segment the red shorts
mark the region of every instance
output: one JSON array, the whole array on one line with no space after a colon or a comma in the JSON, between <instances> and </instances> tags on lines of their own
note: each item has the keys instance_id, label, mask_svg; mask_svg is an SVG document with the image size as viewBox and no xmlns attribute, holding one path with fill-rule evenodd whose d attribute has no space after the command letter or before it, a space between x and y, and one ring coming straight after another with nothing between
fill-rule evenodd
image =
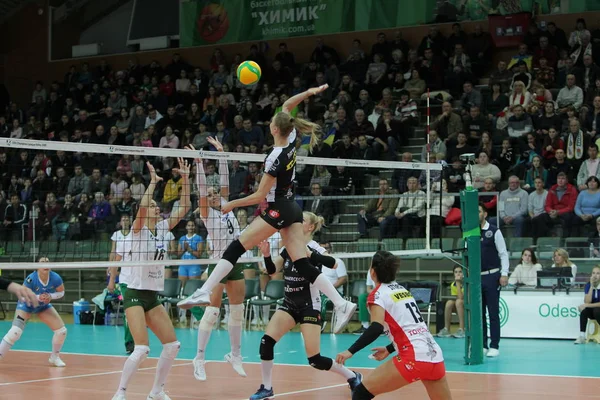
<instances>
[{"instance_id":1,"label":"red shorts","mask_svg":"<svg viewBox=\"0 0 600 400\"><path fill-rule=\"evenodd\" d=\"M444 377L446 373L444 362L433 363L417 361L404 361L400 359L401 358L397 356L393 358L394 364L404 379L410 383L421 380L431 380L433 381L438 380Z\"/></svg>"}]
</instances>

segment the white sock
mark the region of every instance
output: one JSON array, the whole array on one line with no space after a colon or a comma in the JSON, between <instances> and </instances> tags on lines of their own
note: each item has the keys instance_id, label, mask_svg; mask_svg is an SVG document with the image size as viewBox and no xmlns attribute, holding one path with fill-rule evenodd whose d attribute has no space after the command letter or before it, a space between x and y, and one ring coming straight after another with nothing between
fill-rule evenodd
<instances>
[{"instance_id":1,"label":"white sock","mask_svg":"<svg viewBox=\"0 0 600 400\"><path fill-rule=\"evenodd\" d=\"M369 326L369 322L363 322L361 323L363 328L367 329Z\"/></svg>"},{"instance_id":2,"label":"white sock","mask_svg":"<svg viewBox=\"0 0 600 400\"><path fill-rule=\"evenodd\" d=\"M119 385L119 392L125 393L129 382L131 378L135 373L138 369L143 360L147 358L149 351L149 347L142 345L136 345L131 355L129 356L124 365Z\"/></svg>"},{"instance_id":3,"label":"white sock","mask_svg":"<svg viewBox=\"0 0 600 400\"><path fill-rule=\"evenodd\" d=\"M228 330L230 339L231 353L235 357L241 357L241 338L243 318L243 313L244 307L242 303L237 305L231 305L231 313L228 320Z\"/></svg>"},{"instance_id":4,"label":"white sock","mask_svg":"<svg viewBox=\"0 0 600 400\"><path fill-rule=\"evenodd\" d=\"M355 373L350 370L344 366L339 364L338 364L334 361L330 370L332 372L342 376L347 380L354 378L356 376Z\"/></svg>"},{"instance_id":5,"label":"white sock","mask_svg":"<svg viewBox=\"0 0 600 400\"><path fill-rule=\"evenodd\" d=\"M67 333L67 329L64 327L55 331L52 340L52 351L53 355L58 355L58 354L61 350L65 341Z\"/></svg>"},{"instance_id":6,"label":"white sock","mask_svg":"<svg viewBox=\"0 0 600 400\"><path fill-rule=\"evenodd\" d=\"M2 358L9 352L13 345L9 343L5 340L3 339L0 343L0 358Z\"/></svg>"},{"instance_id":7,"label":"white sock","mask_svg":"<svg viewBox=\"0 0 600 400\"><path fill-rule=\"evenodd\" d=\"M205 360L205 351L212 332L214 326L218 320L219 316L219 309L216 307L206 307L205 312L200 322L198 330L198 347L196 359Z\"/></svg>"},{"instance_id":8,"label":"white sock","mask_svg":"<svg viewBox=\"0 0 600 400\"><path fill-rule=\"evenodd\" d=\"M272 378L273 360L261 360L261 367L263 383L264 387L268 390L272 389Z\"/></svg>"},{"instance_id":9,"label":"white sock","mask_svg":"<svg viewBox=\"0 0 600 400\"><path fill-rule=\"evenodd\" d=\"M163 349L160 356L159 360L157 364L154 384L151 393L154 394L158 394L162 392L168 375L171 369L175 359L179 351L180 346L180 342L171 342L163 345Z\"/></svg>"},{"instance_id":10,"label":"white sock","mask_svg":"<svg viewBox=\"0 0 600 400\"><path fill-rule=\"evenodd\" d=\"M228 260L222 259L218 261L216 266L204 284L201 289L205 291L211 292L217 284L231 272L234 266Z\"/></svg>"},{"instance_id":11,"label":"white sock","mask_svg":"<svg viewBox=\"0 0 600 400\"><path fill-rule=\"evenodd\" d=\"M324 294L334 303L335 307L341 306L347 301L342 298L340 294L333 285L327 278L324 274L319 274L318 278L317 278L313 284L315 288L316 288Z\"/></svg>"}]
</instances>

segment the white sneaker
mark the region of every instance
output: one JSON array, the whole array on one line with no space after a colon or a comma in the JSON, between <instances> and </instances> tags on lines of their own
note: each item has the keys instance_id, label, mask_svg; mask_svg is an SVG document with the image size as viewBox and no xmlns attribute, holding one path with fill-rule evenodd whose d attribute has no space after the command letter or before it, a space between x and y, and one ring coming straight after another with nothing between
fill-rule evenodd
<instances>
[{"instance_id":1,"label":"white sneaker","mask_svg":"<svg viewBox=\"0 0 600 400\"><path fill-rule=\"evenodd\" d=\"M491 348L487 351L486 356L489 357L496 357L500 355L499 350L494 348Z\"/></svg>"},{"instance_id":2,"label":"white sneaker","mask_svg":"<svg viewBox=\"0 0 600 400\"><path fill-rule=\"evenodd\" d=\"M586 339L583 337L581 336L577 338L574 342L574 344L584 344L586 343Z\"/></svg>"},{"instance_id":3,"label":"white sneaker","mask_svg":"<svg viewBox=\"0 0 600 400\"><path fill-rule=\"evenodd\" d=\"M204 290L201 288L196 290L193 294L182 300L177 303L177 307L184 309L189 309L195 306L206 306L210 305L210 292Z\"/></svg>"},{"instance_id":4,"label":"white sneaker","mask_svg":"<svg viewBox=\"0 0 600 400\"><path fill-rule=\"evenodd\" d=\"M65 367L66 365L60 358L58 355L54 355L54 354L50 356L49 360L48 360L50 364L56 367Z\"/></svg>"},{"instance_id":5,"label":"white sneaker","mask_svg":"<svg viewBox=\"0 0 600 400\"><path fill-rule=\"evenodd\" d=\"M448 329L444 328L443 329L439 331L436 335L437 337L446 338L451 336L451 335Z\"/></svg>"},{"instance_id":6,"label":"white sneaker","mask_svg":"<svg viewBox=\"0 0 600 400\"><path fill-rule=\"evenodd\" d=\"M344 305L335 308L336 317L335 322L333 329L333 333L340 333L346 326L349 322L355 311L356 311L357 305L347 300Z\"/></svg>"},{"instance_id":7,"label":"white sneaker","mask_svg":"<svg viewBox=\"0 0 600 400\"><path fill-rule=\"evenodd\" d=\"M125 393L119 392L113 396L112 400L126 400L126 396Z\"/></svg>"},{"instance_id":8,"label":"white sneaker","mask_svg":"<svg viewBox=\"0 0 600 400\"><path fill-rule=\"evenodd\" d=\"M463 329L458 329L452 336L455 338L463 338L465 337L465 333Z\"/></svg>"},{"instance_id":9,"label":"white sneaker","mask_svg":"<svg viewBox=\"0 0 600 400\"><path fill-rule=\"evenodd\" d=\"M484 348L483 351L483 355L486 356L489 350L490 349Z\"/></svg>"},{"instance_id":10,"label":"white sneaker","mask_svg":"<svg viewBox=\"0 0 600 400\"><path fill-rule=\"evenodd\" d=\"M194 372L194 376L196 380L202 381L206 381L207 377L206 378L205 364L205 360L195 359L193 361Z\"/></svg>"},{"instance_id":11,"label":"white sneaker","mask_svg":"<svg viewBox=\"0 0 600 400\"><path fill-rule=\"evenodd\" d=\"M233 368L237 374L243 377L247 377L247 375L243 368L242 359L241 355L237 357L232 355L232 353L227 353L224 358L229 363L230 363Z\"/></svg>"},{"instance_id":12,"label":"white sneaker","mask_svg":"<svg viewBox=\"0 0 600 400\"><path fill-rule=\"evenodd\" d=\"M159 392L161 393L155 394L149 394L147 398L147 400L170 400L172 399L168 396L166 394L164 391Z\"/></svg>"}]
</instances>

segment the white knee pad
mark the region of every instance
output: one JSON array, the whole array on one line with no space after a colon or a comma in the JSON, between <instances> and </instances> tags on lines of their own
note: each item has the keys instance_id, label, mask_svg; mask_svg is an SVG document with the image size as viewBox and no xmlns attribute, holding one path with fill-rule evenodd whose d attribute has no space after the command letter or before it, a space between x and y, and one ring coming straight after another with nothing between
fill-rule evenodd
<instances>
[{"instance_id":1,"label":"white knee pad","mask_svg":"<svg viewBox=\"0 0 600 400\"><path fill-rule=\"evenodd\" d=\"M218 321L220 308L209 306L205 308L205 312L200 322L199 327L200 330L206 331L210 332Z\"/></svg>"},{"instance_id":2,"label":"white knee pad","mask_svg":"<svg viewBox=\"0 0 600 400\"><path fill-rule=\"evenodd\" d=\"M243 321L244 315L244 304L235 304L230 305L230 314L229 318L228 323L231 326L241 326Z\"/></svg>"},{"instance_id":3,"label":"white knee pad","mask_svg":"<svg viewBox=\"0 0 600 400\"><path fill-rule=\"evenodd\" d=\"M13 325L4 337L4 340L11 345L14 345L20 338L22 334L23 330L23 329L17 326Z\"/></svg>"},{"instance_id":4,"label":"white knee pad","mask_svg":"<svg viewBox=\"0 0 600 400\"><path fill-rule=\"evenodd\" d=\"M167 343L163 345L163 349L161 354L161 358L171 359L175 359L180 349L180 342L178 341L174 341L176 342Z\"/></svg>"},{"instance_id":5,"label":"white knee pad","mask_svg":"<svg viewBox=\"0 0 600 400\"><path fill-rule=\"evenodd\" d=\"M133 361L138 365L142 362L148 357L150 349L149 346L143 345L134 345L134 350L129 357L132 361Z\"/></svg>"},{"instance_id":6,"label":"white knee pad","mask_svg":"<svg viewBox=\"0 0 600 400\"><path fill-rule=\"evenodd\" d=\"M54 331L53 341L54 340L58 340L56 341L64 342L66 338L67 334L67 328L64 326Z\"/></svg>"}]
</instances>

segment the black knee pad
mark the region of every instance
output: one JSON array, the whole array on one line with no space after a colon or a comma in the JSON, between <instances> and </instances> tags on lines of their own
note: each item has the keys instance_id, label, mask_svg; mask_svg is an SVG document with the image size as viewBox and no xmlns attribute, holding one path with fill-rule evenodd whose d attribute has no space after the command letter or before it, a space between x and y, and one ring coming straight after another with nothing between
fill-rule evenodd
<instances>
[{"instance_id":1,"label":"black knee pad","mask_svg":"<svg viewBox=\"0 0 600 400\"><path fill-rule=\"evenodd\" d=\"M314 368L320 370L329 371L331 368L333 364L333 360L330 358L321 356L321 354L319 353L309 358L308 359L309 364Z\"/></svg>"},{"instance_id":2,"label":"black knee pad","mask_svg":"<svg viewBox=\"0 0 600 400\"><path fill-rule=\"evenodd\" d=\"M274 347L276 342L271 336L265 335L261 338L261 342L259 350L260 358L265 361L270 361L274 359Z\"/></svg>"},{"instance_id":3,"label":"black knee pad","mask_svg":"<svg viewBox=\"0 0 600 400\"><path fill-rule=\"evenodd\" d=\"M228 246L223 255L223 259L228 261L234 265L238 262L239 258L247 251L243 246L239 240L235 240Z\"/></svg>"},{"instance_id":4,"label":"black knee pad","mask_svg":"<svg viewBox=\"0 0 600 400\"><path fill-rule=\"evenodd\" d=\"M372 394L366 389L362 383L361 383L353 390L352 395L352 400L370 400L374 398L373 394Z\"/></svg>"},{"instance_id":5,"label":"black knee pad","mask_svg":"<svg viewBox=\"0 0 600 400\"><path fill-rule=\"evenodd\" d=\"M294 265L301 276L308 280L311 284L314 283L320 274L320 270L318 269L310 263L309 259L305 257L297 260L294 263Z\"/></svg>"}]
</instances>

